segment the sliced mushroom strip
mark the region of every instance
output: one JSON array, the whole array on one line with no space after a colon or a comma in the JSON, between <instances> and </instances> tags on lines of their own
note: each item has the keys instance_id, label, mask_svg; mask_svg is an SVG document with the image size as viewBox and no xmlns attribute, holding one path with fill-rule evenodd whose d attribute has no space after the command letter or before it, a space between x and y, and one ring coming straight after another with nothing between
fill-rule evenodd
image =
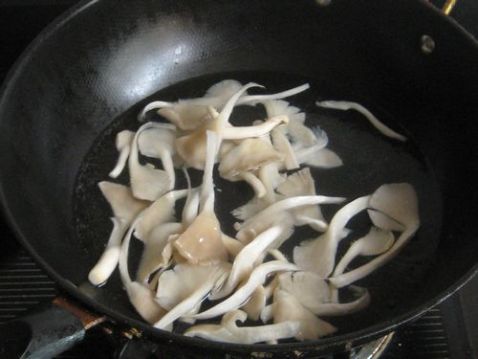
<instances>
[{"instance_id":1,"label":"sliced mushroom strip","mask_svg":"<svg viewBox=\"0 0 478 359\"><path fill-rule=\"evenodd\" d=\"M298 149L296 152L296 156L299 163L308 165L313 167L329 169L339 167L343 165L342 159L334 152L326 148L322 148L322 145L315 145L308 148Z\"/></svg>"},{"instance_id":2,"label":"sliced mushroom strip","mask_svg":"<svg viewBox=\"0 0 478 359\"><path fill-rule=\"evenodd\" d=\"M280 215L290 210L298 207L322 204L334 204L343 202L345 199L341 197L315 196L298 196L289 198L276 202L260 212L255 216L239 225L239 230L236 236L238 239L244 242L248 242L258 234L275 223L276 219L283 219Z\"/></svg>"},{"instance_id":3,"label":"sliced mushroom strip","mask_svg":"<svg viewBox=\"0 0 478 359\"><path fill-rule=\"evenodd\" d=\"M295 154L294 150L286 134L287 130L285 125L281 125L276 127L276 128L272 130L271 135L272 141L274 146L280 154L281 153L284 157L284 167L288 170L298 169L300 166Z\"/></svg>"},{"instance_id":4,"label":"sliced mushroom strip","mask_svg":"<svg viewBox=\"0 0 478 359\"><path fill-rule=\"evenodd\" d=\"M407 183L399 183L395 184L387 184L380 187L373 195L370 200L370 208L381 212L392 218L405 226L405 229L400 235L392 247L386 252L363 265L346 273L330 278L331 283L338 288L343 287L363 278L371 273L394 258L415 234L419 227L420 223L418 211L418 203L416 193L413 187Z\"/></svg>"},{"instance_id":5,"label":"sliced mushroom strip","mask_svg":"<svg viewBox=\"0 0 478 359\"><path fill-rule=\"evenodd\" d=\"M312 176L309 168L305 168L288 176L284 182L278 186L277 191L279 193L286 197L291 197L303 195L316 195L316 189L315 182ZM313 205L311 206L300 207L292 211L295 218L296 225L308 225L318 231L325 231L328 225L324 218L319 205Z\"/></svg>"},{"instance_id":6,"label":"sliced mushroom strip","mask_svg":"<svg viewBox=\"0 0 478 359\"><path fill-rule=\"evenodd\" d=\"M230 269L230 264L224 262L217 265L209 266L193 265L186 263L177 265L172 269L163 272L159 277L156 298L157 302L165 309L170 310L190 296L206 282L213 278L217 278L219 273L227 273Z\"/></svg>"},{"instance_id":7,"label":"sliced mushroom strip","mask_svg":"<svg viewBox=\"0 0 478 359\"><path fill-rule=\"evenodd\" d=\"M269 274L284 271L292 271L297 270L296 266L290 263L285 263L281 261L272 261L260 265L254 269L246 283L235 291L230 297L209 309L194 316L197 319L207 319L215 317L238 308L244 304L258 286L263 284Z\"/></svg>"},{"instance_id":8,"label":"sliced mushroom strip","mask_svg":"<svg viewBox=\"0 0 478 359\"><path fill-rule=\"evenodd\" d=\"M296 321L300 323L300 328L295 338L299 340L316 339L336 332L338 330L334 326L319 318L313 313L301 305L295 296L283 290L279 289L274 292L274 298L272 306L273 323L280 323L290 321Z\"/></svg>"},{"instance_id":9,"label":"sliced mushroom strip","mask_svg":"<svg viewBox=\"0 0 478 359\"><path fill-rule=\"evenodd\" d=\"M405 226L388 216L383 213L376 210L369 209L367 212L372 222L376 227L386 231L391 231L402 232L405 230Z\"/></svg>"},{"instance_id":10,"label":"sliced mushroom strip","mask_svg":"<svg viewBox=\"0 0 478 359\"><path fill-rule=\"evenodd\" d=\"M350 219L368 207L370 196L363 196L349 203L337 211L332 219L326 232L319 237L311 241L301 243L301 245L294 248L293 255L294 261L301 269L317 273L321 278L327 278L333 271L335 264L335 259L338 245L343 236L346 225Z\"/></svg>"},{"instance_id":11,"label":"sliced mushroom strip","mask_svg":"<svg viewBox=\"0 0 478 359\"><path fill-rule=\"evenodd\" d=\"M377 118L367 109L363 106L356 102L327 100L328 101L319 101L315 104L320 107L332 109L345 111L350 110L354 110L360 113L380 132L384 135L388 137L396 139L402 141L407 141L406 137L394 131L384 124Z\"/></svg>"},{"instance_id":12,"label":"sliced mushroom strip","mask_svg":"<svg viewBox=\"0 0 478 359\"><path fill-rule=\"evenodd\" d=\"M279 93L266 95L250 95L244 96L238 100L237 105L251 104L268 101L281 99L293 96L305 91L310 88L310 84L304 84L299 86Z\"/></svg>"},{"instance_id":13,"label":"sliced mushroom strip","mask_svg":"<svg viewBox=\"0 0 478 359\"><path fill-rule=\"evenodd\" d=\"M190 313L194 311L206 298L211 291L217 286L221 284L224 279L227 272L223 266L213 266L213 270L205 281L200 283L200 285L195 289L193 293L181 301L168 312L158 321L154 325L154 327L167 330L175 320L183 316L187 316L191 317Z\"/></svg>"},{"instance_id":14,"label":"sliced mushroom strip","mask_svg":"<svg viewBox=\"0 0 478 359\"><path fill-rule=\"evenodd\" d=\"M127 293L130 302L139 314L149 323L154 323L165 314L166 311L155 301L153 292L147 287L142 284L131 279L128 268L128 257L130 241L138 221L135 221L126 235L121 248L119 263L120 276Z\"/></svg>"},{"instance_id":15,"label":"sliced mushroom strip","mask_svg":"<svg viewBox=\"0 0 478 359\"><path fill-rule=\"evenodd\" d=\"M200 213L183 233L174 242L174 246L177 251L192 264L209 264L228 260L228 253L222 239L222 233L219 222L214 212L214 202L215 196L213 178L213 171L215 160L218 150L220 144L220 140L214 132L207 131L207 153L200 196Z\"/></svg>"},{"instance_id":16,"label":"sliced mushroom strip","mask_svg":"<svg viewBox=\"0 0 478 359\"><path fill-rule=\"evenodd\" d=\"M234 260L232 268L227 280L222 288L218 292L211 295L210 299L214 300L222 298L230 294L239 283L247 278L247 277L252 271L256 261L274 241L278 239L284 229L280 226L275 226L263 232L241 250Z\"/></svg>"},{"instance_id":17,"label":"sliced mushroom strip","mask_svg":"<svg viewBox=\"0 0 478 359\"><path fill-rule=\"evenodd\" d=\"M317 274L310 272L297 272L293 273L284 273L279 276L279 283L280 289L286 291L292 295L306 308L316 315L321 316L337 316L344 315L359 311L367 306L370 302L370 294L366 289L352 286L350 288L353 292L355 299L350 302L342 303L337 303L333 297L333 291L327 281L321 278Z\"/></svg>"},{"instance_id":18,"label":"sliced mushroom strip","mask_svg":"<svg viewBox=\"0 0 478 359\"><path fill-rule=\"evenodd\" d=\"M173 189L171 179L166 171L154 168L151 164L141 165L139 158L139 150L138 141L139 137L143 131L160 126L151 122L148 122L139 128L134 137L128 163L130 178L132 192L136 198L153 201L160 197L169 190Z\"/></svg>"},{"instance_id":19,"label":"sliced mushroom strip","mask_svg":"<svg viewBox=\"0 0 478 359\"><path fill-rule=\"evenodd\" d=\"M205 339L228 343L251 344L276 340L291 338L297 335L300 324L296 321L287 321L277 324L249 327L241 327L237 326L237 321L242 322L246 321L247 315L243 311L237 310L224 315L220 325L208 324L199 325L189 328L184 334L187 336L196 336Z\"/></svg>"},{"instance_id":20,"label":"sliced mushroom strip","mask_svg":"<svg viewBox=\"0 0 478 359\"><path fill-rule=\"evenodd\" d=\"M187 196L187 190L176 190L167 193L155 201L139 215L140 219L135 230L135 236L139 239L146 242L151 231L155 228L163 223L171 222L174 221L174 210L176 201Z\"/></svg>"},{"instance_id":21,"label":"sliced mushroom strip","mask_svg":"<svg viewBox=\"0 0 478 359\"><path fill-rule=\"evenodd\" d=\"M114 168L108 175L112 178L116 178L120 175L124 168L127 162L130 153L131 147L135 133L131 131L125 130L120 132L116 136L116 140L115 144L119 154L117 162Z\"/></svg>"},{"instance_id":22,"label":"sliced mushroom strip","mask_svg":"<svg viewBox=\"0 0 478 359\"><path fill-rule=\"evenodd\" d=\"M161 254L166 246L171 235L179 233L182 229L181 223L164 223L157 226L152 230L144 244L144 247L142 255L136 275L136 280L141 283L147 283L150 276L153 273L157 270L168 265L169 264Z\"/></svg>"},{"instance_id":23,"label":"sliced mushroom strip","mask_svg":"<svg viewBox=\"0 0 478 359\"><path fill-rule=\"evenodd\" d=\"M333 274L334 277L343 273L349 264L358 256L375 256L383 253L390 249L394 242L394 235L389 231L382 230L375 227L372 227L367 235L357 240L353 243L339 262L336 267Z\"/></svg>"},{"instance_id":24,"label":"sliced mushroom strip","mask_svg":"<svg viewBox=\"0 0 478 359\"><path fill-rule=\"evenodd\" d=\"M94 285L100 285L107 281L116 267L119 259L121 242L129 226L134 219L142 210L148 206L149 202L137 200L132 195L131 191L128 187L115 183L103 181L98 184L101 191L112 209L114 216L112 219L113 225L113 229L108 240L105 250L96 264L90 271L88 277L89 281Z\"/></svg>"},{"instance_id":25,"label":"sliced mushroom strip","mask_svg":"<svg viewBox=\"0 0 478 359\"><path fill-rule=\"evenodd\" d=\"M260 319L260 315L266 304L267 299L266 294L264 287L261 285L259 285L252 294L247 302L240 308L247 313L247 317L252 320L256 321Z\"/></svg>"},{"instance_id":26,"label":"sliced mushroom strip","mask_svg":"<svg viewBox=\"0 0 478 359\"><path fill-rule=\"evenodd\" d=\"M169 177L170 187L169 189L174 189L175 185L175 172L173 160L173 155L175 150L174 145L174 141L176 137L176 131L165 128L154 127L142 131L138 139L138 145L139 151L142 155L153 158L160 159L164 170L165 170Z\"/></svg>"},{"instance_id":27,"label":"sliced mushroom strip","mask_svg":"<svg viewBox=\"0 0 478 359\"><path fill-rule=\"evenodd\" d=\"M182 130L194 130L200 126L204 117L207 113L209 105L220 111L228 99L241 89L242 85L238 82L234 80L224 80L210 87L203 98L180 100L174 103L161 101L156 101L149 104L142 110L138 117L141 122L144 118L146 113L152 110L157 110L159 114Z\"/></svg>"}]
</instances>

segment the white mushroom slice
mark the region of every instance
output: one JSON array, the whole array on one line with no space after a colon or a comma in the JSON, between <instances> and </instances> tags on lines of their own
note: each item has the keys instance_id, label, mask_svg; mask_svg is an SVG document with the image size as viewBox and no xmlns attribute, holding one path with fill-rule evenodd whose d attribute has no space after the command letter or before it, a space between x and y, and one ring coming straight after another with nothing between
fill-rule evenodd
<instances>
[{"instance_id":1,"label":"white mushroom slice","mask_svg":"<svg viewBox=\"0 0 478 359\"><path fill-rule=\"evenodd\" d=\"M334 326L319 318L310 311L301 305L301 303L291 294L283 290L277 289L274 294L274 298L272 308L273 319L274 323L280 323L290 321L296 321L300 323L300 328L295 338L299 340L316 339L336 332L337 330Z\"/></svg>"},{"instance_id":2,"label":"white mushroom slice","mask_svg":"<svg viewBox=\"0 0 478 359\"><path fill-rule=\"evenodd\" d=\"M234 80L224 80L210 87L203 98L180 100L175 103L160 101L156 101L149 104L142 110L138 117L141 122L144 118L146 113L152 110L158 110L158 113L183 130L193 130L200 126L202 120L207 112L207 107L210 106L220 110L230 97L235 93L241 89L242 85L238 82Z\"/></svg>"},{"instance_id":3,"label":"white mushroom slice","mask_svg":"<svg viewBox=\"0 0 478 359\"><path fill-rule=\"evenodd\" d=\"M242 86L240 82L231 79L227 79L219 82L211 86L206 92L204 97L209 98L214 98L218 99L216 106L217 110L221 110L223 106L227 101L231 97L236 93L241 90Z\"/></svg>"},{"instance_id":4,"label":"white mushroom slice","mask_svg":"<svg viewBox=\"0 0 478 359\"><path fill-rule=\"evenodd\" d=\"M287 197L292 197L302 195L316 195L315 181L312 176L309 168L305 168L288 176L286 180L277 188L277 192ZM295 221L296 225L309 225L314 229L318 231L325 231L327 228L327 224L324 218L319 205L315 205L311 206L301 207L291 211L295 217Z\"/></svg>"},{"instance_id":5,"label":"white mushroom slice","mask_svg":"<svg viewBox=\"0 0 478 359\"><path fill-rule=\"evenodd\" d=\"M269 144L259 139L246 139L226 154L219 165L219 174L224 178L233 181L243 178L242 174L254 171L267 164L270 163L282 160L282 156ZM262 182L256 177L263 187ZM253 184L252 180L247 182Z\"/></svg>"},{"instance_id":6,"label":"white mushroom slice","mask_svg":"<svg viewBox=\"0 0 478 359\"><path fill-rule=\"evenodd\" d=\"M277 324L248 327L238 327L236 323L238 321L242 323L246 320L247 316L243 311L237 310L224 315L220 325L208 324L197 325L190 328L183 334L187 336L195 336L205 339L228 343L247 344L266 342L295 337L298 333L299 323L295 321L287 321Z\"/></svg>"},{"instance_id":7,"label":"white mushroom slice","mask_svg":"<svg viewBox=\"0 0 478 359\"><path fill-rule=\"evenodd\" d=\"M127 293L130 302L143 319L144 319L149 323L154 323L165 314L165 310L155 301L153 292L147 287L142 284L131 279L128 269L128 256L130 240L137 223L135 221L127 233L122 245L119 261L119 267L121 279Z\"/></svg>"},{"instance_id":8,"label":"white mushroom slice","mask_svg":"<svg viewBox=\"0 0 478 359\"><path fill-rule=\"evenodd\" d=\"M269 274L284 271L292 271L297 270L296 266L290 263L285 263L281 261L273 261L262 264L254 269L246 283L235 291L232 295L223 301L207 310L194 316L197 319L207 319L215 317L238 308L246 302L246 301L258 286L263 284Z\"/></svg>"},{"instance_id":9,"label":"white mushroom slice","mask_svg":"<svg viewBox=\"0 0 478 359\"><path fill-rule=\"evenodd\" d=\"M120 253L121 241L128 227L123 220L112 217L111 219L113 223L113 229L111 233L105 249L99 260L89 272L88 279L92 284L98 286L106 282L116 267L118 263Z\"/></svg>"},{"instance_id":10,"label":"white mushroom slice","mask_svg":"<svg viewBox=\"0 0 478 359\"><path fill-rule=\"evenodd\" d=\"M313 307L307 308L315 314L319 316L342 316L354 313L364 309L370 304L371 299L369 291L367 289L355 286L349 286L350 289L354 294L355 299L349 302L341 303L336 302L324 303L316 303L317 305Z\"/></svg>"},{"instance_id":11,"label":"white mushroom slice","mask_svg":"<svg viewBox=\"0 0 478 359\"><path fill-rule=\"evenodd\" d=\"M275 226L268 229L263 232L241 250L234 260L232 268L227 280L222 288L217 293L213 293L210 298L213 300L222 298L230 294L239 283L247 278L252 271L254 266L254 262L266 251L268 247L272 245L279 237L284 229L282 226Z\"/></svg>"},{"instance_id":12,"label":"white mushroom slice","mask_svg":"<svg viewBox=\"0 0 478 359\"><path fill-rule=\"evenodd\" d=\"M251 138L256 138L267 135L269 133L276 127L283 123L288 123L289 120L287 116L277 116L268 119L265 121L263 123L251 126L230 126L225 128L220 131L223 139L228 140L237 140Z\"/></svg>"},{"instance_id":13,"label":"white mushroom slice","mask_svg":"<svg viewBox=\"0 0 478 359\"><path fill-rule=\"evenodd\" d=\"M252 87L260 87L260 85L249 83L243 87L228 100L220 113L219 113L213 108L209 106L204 124L193 132L193 133L177 138L175 142L176 150L183 160L190 166L201 171L204 167L206 156L206 144L207 140L206 135L206 131L212 131L217 133L219 137L219 144L223 138L223 131L227 129L228 139L234 139L234 130L229 121L230 116L238 98L248 89ZM237 135L241 138L242 135Z\"/></svg>"},{"instance_id":14,"label":"white mushroom slice","mask_svg":"<svg viewBox=\"0 0 478 359\"><path fill-rule=\"evenodd\" d=\"M128 159L130 152L131 148L131 144L133 140L134 136L134 132L127 130L119 132L116 136L116 140L115 142L116 148L119 153L118 159L116 164L112 171L108 174L112 178L116 178L120 175L124 168Z\"/></svg>"},{"instance_id":15,"label":"white mushroom slice","mask_svg":"<svg viewBox=\"0 0 478 359\"><path fill-rule=\"evenodd\" d=\"M128 187L115 183L103 181L98 184L99 188L110 205L114 214L114 218L112 218L113 225L113 229L108 240L105 250L96 264L90 271L88 277L89 281L94 285L100 285L107 281L116 267L119 259L121 242L125 233L133 220L144 208L148 206L149 202L137 200L132 195L131 191Z\"/></svg>"},{"instance_id":16,"label":"white mushroom slice","mask_svg":"<svg viewBox=\"0 0 478 359\"><path fill-rule=\"evenodd\" d=\"M305 120L305 114L300 111L300 109L294 106L290 106L288 101L280 100L268 100L263 102L263 104L266 110L268 117L272 117L277 116L284 115L288 116L291 121L289 125L293 123L299 123L303 124Z\"/></svg>"},{"instance_id":17,"label":"white mushroom slice","mask_svg":"<svg viewBox=\"0 0 478 359\"><path fill-rule=\"evenodd\" d=\"M199 188L193 189L191 187L191 181L187 169L183 168L183 171L185 175L187 182L188 189L186 201L184 205L181 218L183 223L184 227L188 227L194 220L198 216L200 197Z\"/></svg>"},{"instance_id":18,"label":"white mushroom slice","mask_svg":"<svg viewBox=\"0 0 478 359\"><path fill-rule=\"evenodd\" d=\"M279 260L286 262L289 262L287 258L279 249L275 248L276 249L270 249L268 252L274 259Z\"/></svg>"},{"instance_id":19,"label":"white mushroom slice","mask_svg":"<svg viewBox=\"0 0 478 359\"><path fill-rule=\"evenodd\" d=\"M294 248L293 255L294 262L303 270L317 273L321 278L326 278L332 273L335 263L335 258L338 245L343 236L345 227L349 220L356 215L367 208L369 200L371 196L363 196L349 203L337 211L330 223L326 232L315 240L303 242L298 246Z\"/></svg>"},{"instance_id":20,"label":"white mushroom slice","mask_svg":"<svg viewBox=\"0 0 478 359\"><path fill-rule=\"evenodd\" d=\"M391 248L386 253L382 254L363 265L346 273L330 278L330 282L337 288L343 287L363 278L371 273L394 258L413 236L418 229L420 224L417 199L415 190L410 184L404 183L388 184L382 186L373 194L369 204L371 208L382 212L405 226L405 230L400 235Z\"/></svg>"},{"instance_id":21,"label":"white mushroom slice","mask_svg":"<svg viewBox=\"0 0 478 359\"><path fill-rule=\"evenodd\" d=\"M176 132L168 129L155 127L147 129L141 132L138 139L138 147L141 154L148 157L160 159L164 169L169 177L171 190L175 187L175 171L173 162L174 146L174 141L176 137Z\"/></svg>"},{"instance_id":22,"label":"white mushroom slice","mask_svg":"<svg viewBox=\"0 0 478 359\"><path fill-rule=\"evenodd\" d=\"M258 177L254 174L250 172L242 172L235 176L229 179L231 181L243 180L249 184L255 192L255 196L258 198L263 198L267 193L267 191L264 185Z\"/></svg>"},{"instance_id":23,"label":"white mushroom slice","mask_svg":"<svg viewBox=\"0 0 478 359\"><path fill-rule=\"evenodd\" d=\"M273 319L273 306L271 303L270 305L266 305L263 309L260 314L260 318L263 323L266 323Z\"/></svg>"},{"instance_id":24,"label":"white mushroom slice","mask_svg":"<svg viewBox=\"0 0 478 359\"><path fill-rule=\"evenodd\" d=\"M260 167L258 175L266 190L266 194L264 197L266 203L270 204L276 201L275 189L285 180L285 176L279 172L280 164L279 162L272 162ZM244 220L250 217L248 217L242 219Z\"/></svg>"},{"instance_id":25,"label":"white mushroom slice","mask_svg":"<svg viewBox=\"0 0 478 359\"><path fill-rule=\"evenodd\" d=\"M108 202L113 212L115 218L120 219L129 225L136 217L140 212L150 205L150 202L136 199L133 195L130 188L126 186L111 182L103 181L98 183L98 185L103 195Z\"/></svg>"},{"instance_id":26,"label":"white mushroom slice","mask_svg":"<svg viewBox=\"0 0 478 359\"><path fill-rule=\"evenodd\" d=\"M384 124L378 119L367 109L363 106L358 103L347 101L338 101L329 100L325 101L319 101L315 104L320 107L333 109L345 111L350 110L354 110L360 113L380 132L384 135L388 137L396 139L402 141L407 141L406 137L394 131Z\"/></svg>"},{"instance_id":27,"label":"white mushroom slice","mask_svg":"<svg viewBox=\"0 0 478 359\"><path fill-rule=\"evenodd\" d=\"M168 237L181 231L182 227L181 223L163 223L165 224L160 224L152 230L149 234L144 246L143 252L136 275L136 279L138 282L147 284L149 278L151 274L160 268L169 264L165 262L162 253L168 242Z\"/></svg>"},{"instance_id":28,"label":"white mushroom slice","mask_svg":"<svg viewBox=\"0 0 478 359\"><path fill-rule=\"evenodd\" d=\"M237 105L252 104L268 101L282 99L293 96L300 93L305 91L310 88L310 84L303 84L303 85L284 91L279 93L266 95L248 95L244 96L237 101Z\"/></svg>"},{"instance_id":29,"label":"white mushroom slice","mask_svg":"<svg viewBox=\"0 0 478 359\"><path fill-rule=\"evenodd\" d=\"M418 203L417 196L413 186L408 183L393 183L380 186L373 194L370 200L369 207L386 215L401 224L407 228L416 226L419 224Z\"/></svg>"},{"instance_id":30,"label":"white mushroom slice","mask_svg":"<svg viewBox=\"0 0 478 359\"><path fill-rule=\"evenodd\" d=\"M204 283L212 277L217 276L219 266L222 273L230 270L230 265L227 263L222 263L218 266L207 266L193 265L185 263L176 265L173 269L165 271L159 276L156 298L157 302L166 310L170 310L192 294Z\"/></svg>"},{"instance_id":31,"label":"white mushroom slice","mask_svg":"<svg viewBox=\"0 0 478 359\"><path fill-rule=\"evenodd\" d=\"M374 210L369 209L367 212L372 222L376 227L386 231L390 231L403 232L405 229L404 225L403 225L386 215L381 212Z\"/></svg>"},{"instance_id":32,"label":"white mushroom slice","mask_svg":"<svg viewBox=\"0 0 478 359\"><path fill-rule=\"evenodd\" d=\"M141 165L139 161L139 155L138 140L141 133L146 130L157 126L153 123L149 122L140 127L136 133L132 145L132 147L128 162L131 186L132 192L136 198L153 201L160 197L169 190L171 190L171 179L166 171L154 168L151 164Z\"/></svg>"},{"instance_id":33,"label":"white mushroom slice","mask_svg":"<svg viewBox=\"0 0 478 359\"><path fill-rule=\"evenodd\" d=\"M322 278L318 275L312 272L297 272L293 273L283 273L278 276L279 286L281 290L284 290L295 296L298 301L305 307L310 310L311 310L321 304L330 302L330 291L329 284Z\"/></svg>"},{"instance_id":34,"label":"white mushroom slice","mask_svg":"<svg viewBox=\"0 0 478 359\"><path fill-rule=\"evenodd\" d=\"M266 305L266 301L267 299L265 293L264 287L260 284L254 291L245 305L240 308L247 313L247 317L252 320L259 320L262 311Z\"/></svg>"},{"instance_id":35,"label":"white mushroom slice","mask_svg":"<svg viewBox=\"0 0 478 359\"><path fill-rule=\"evenodd\" d=\"M139 220L134 234L139 239L143 241L147 241L149 234L153 229L161 224L174 221L174 216L175 202L187 195L187 190L175 190L167 193L155 201L139 215Z\"/></svg>"},{"instance_id":36,"label":"white mushroom slice","mask_svg":"<svg viewBox=\"0 0 478 359\"><path fill-rule=\"evenodd\" d=\"M194 312L195 308L205 300L207 296L216 286L221 284L227 273L227 271L224 266L213 266L213 271L211 271L207 279L200 284L191 294L176 305L159 320L154 325L154 327L167 330L176 319ZM160 278L159 283L162 282Z\"/></svg>"},{"instance_id":37,"label":"white mushroom slice","mask_svg":"<svg viewBox=\"0 0 478 359\"><path fill-rule=\"evenodd\" d=\"M323 148L322 145L314 145L314 146L307 148L300 149L296 151L296 156L299 163L308 165L313 167L322 168L334 168L342 166L343 162L339 156L334 152L326 148Z\"/></svg>"},{"instance_id":38,"label":"white mushroom slice","mask_svg":"<svg viewBox=\"0 0 478 359\"><path fill-rule=\"evenodd\" d=\"M222 236L222 241L227 251L232 258L235 258L238 254L244 247L244 244L239 241L238 240L227 235L223 233Z\"/></svg>"},{"instance_id":39,"label":"white mushroom slice","mask_svg":"<svg viewBox=\"0 0 478 359\"><path fill-rule=\"evenodd\" d=\"M343 273L349 264L358 256L375 256L383 253L390 249L394 242L394 235L389 231L382 230L372 226L368 234L355 241L346 252L337 265L333 273L334 277Z\"/></svg>"},{"instance_id":40,"label":"white mushroom slice","mask_svg":"<svg viewBox=\"0 0 478 359\"><path fill-rule=\"evenodd\" d=\"M295 153L285 133L286 130L284 125L280 125L275 128L271 133L272 141L274 146L280 154L281 153L284 157L284 164L286 169L290 170L299 168L299 164L295 155Z\"/></svg>"},{"instance_id":41,"label":"white mushroom slice","mask_svg":"<svg viewBox=\"0 0 478 359\"><path fill-rule=\"evenodd\" d=\"M266 200L266 198L258 198L255 195L250 201L243 205L233 210L232 213L234 217L240 220L245 221L256 215L258 213L269 206L271 203Z\"/></svg>"},{"instance_id":42,"label":"white mushroom slice","mask_svg":"<svg viewBox=\"0 0 478 359\"><path fill-rule=\"evenodd\" d=\"M194 220L188 228L174 242L174 246L177 251L192 264L208 264L220 261L227 261L228 257L227 251L222 240L222 233L219 222L214 212L214 197L213 168L219 145L219 141L218 137L214 132L207 131L207 155L203 177L200 202L201 212Z\"/></svg>"},{"instance_id":43,"label":"white mushroom slice","mask_svg":"<svg viewBox=\"0 0 478 359\"><path fill-rule=\"evenodd\" d=\"M329 204L340 203L344 201L344 198L338 197L316 196L299 196L295 197L287 198L271 205L243 223L239 226L239 230L236 236L241 242L248 242L264 230L270 227L278 220L284 220L283 214L287 214L287 211L300 207L327 203Z\"/></svg>"}]
</instances>

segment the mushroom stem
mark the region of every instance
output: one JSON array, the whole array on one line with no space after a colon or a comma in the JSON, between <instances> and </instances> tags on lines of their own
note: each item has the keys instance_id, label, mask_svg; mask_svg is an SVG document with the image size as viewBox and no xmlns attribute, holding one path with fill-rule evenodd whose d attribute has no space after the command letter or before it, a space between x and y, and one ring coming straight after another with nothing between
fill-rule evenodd
<instances>
[{"instance_id":1,"label":"mushroom stem","mask_svg":"<svg viewBox=\"0 0 478 359\"><path fill-rule=\"evenodd\" d=\"M310 88L310 84L305 84L276 94L260 95L250 95L244 96L237 101L237 105L241 105L248 104L256 102L262 102L272 100L277 100L293 96L300 93L305 91Z\"/></svg>"},{"instance_id":2,"label":"mushroom stem","mask_svg":"<svg viewBox=\"0 0 478 359\"><path fill-rule=\"evenodd\" d=\"M341 288L357 281L368 275L394 258L413 236L418 229L419 225L415 224L403 231L393 246L385 253L373 259L369 262L351 271L329 278L330 282L337 288Z\"/></svg>"},{"instance_id":3,"label":"mushroom stem","mask_svg":"<svg viewBox=\"0 0 478 359\"><path fill-rule=\"evenodd\" d=\"M261 198L265 196L267 192L266 188L262 182L257 176L250 172L241 172L239 175L242 179L248 183L253 189L257 198Z\"/></svg>"},{"instance_id":4,"label":"mushroom stem","mask_svg":"<svg viewBox=\"0 0 478 359\"><path fill-rule=\"evenodd\" d=\"M367 109L363 106L357 103L348 101L339 101L330 100L326 101L319 101L315 104L320 107L346 111L347 110L354 110L360 113L380 132L384 135L388 137L396 139L402 141L406 141L407 138L391 129L379 120Z\"/></svg>"},{"instance_id":5,"label":"mushroom stem","mask_svg":"<svg viewBox=\"0 0 478 359\"><path fill-rule=\"evenodd\" d=\"M129 225L122 220L113 217L111 219L113 223L113 229L111 233L106 247L102 255L95 266L90 271L88 277L89 280L92 284L97 286L102 284L107 281L116 267L117 266L120 254L121 241Z\"/></svg>"},{"instance_id":6,"label":"mushroom stem","mask_svg":"<svg viewBox=\"0 0 478 359\"><path fill-rule=\"evenodd\" d=\"M222 129L221 133L221 137L226 140L237 140L251 138L260 137L266 135L274 129L274 128L282 123L288 123L288 116L277 116L271 118L260 124L252 126L242 126L226 127Z\"/></svg>"},{"instance_id":7,"label":"mushroom stem","mask_svg":"<svg viewBox=\"0 0 478 359\"><path fill-rule=\"evenodd\" d=\"M254 269L246 283L241 287L235 291L235 293L222 302L203 312L195 315L194 318L199 319L207 319L215 317L237 308L244 304L244 303L250 296L258 286L264 283L268 275L275 272L284 271L294 271L298 268L293 264L280 261L272 261L263 264Z\"/></svg>"}]
</instances>

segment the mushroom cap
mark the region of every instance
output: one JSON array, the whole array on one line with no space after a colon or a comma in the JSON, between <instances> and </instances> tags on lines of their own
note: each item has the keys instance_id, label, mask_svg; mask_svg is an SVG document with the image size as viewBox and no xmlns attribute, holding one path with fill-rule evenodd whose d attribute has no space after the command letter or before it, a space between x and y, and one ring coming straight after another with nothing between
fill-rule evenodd
<instances>
[{"instance_id":1,"label":"mushroom cap","mask_svg":"<svg viewBox=\"0 0 478 359\"><path fill-rule=\"evenodd\" d=\"M225 154L219 165L219 172L223 178L233 178L243 172L253 171L266 164L277 161L282 161L283 156L279 153L269 144L261 139L251 138L243 141L237 146Z\"/></svg>"}]
</instances>

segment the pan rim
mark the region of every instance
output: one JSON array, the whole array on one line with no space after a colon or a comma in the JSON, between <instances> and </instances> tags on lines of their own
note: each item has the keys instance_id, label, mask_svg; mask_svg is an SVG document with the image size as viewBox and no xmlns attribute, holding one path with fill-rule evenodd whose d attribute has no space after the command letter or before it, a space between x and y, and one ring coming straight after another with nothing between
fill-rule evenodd
<instances>
[{"instance_id":1,"label":"pan rim","mask_svg":"<svg viewBox=\"0 0 478 359\"><path fill-rule=\"evenodd\" d=\"M146 323L113 310L82 293L77 286L57 273L35 250L24 235L11 212L5 196L2 179L0 174L0 209L4 215L5 220L14 233L16 238L34 259L58 285L62 289L85 306L105 315L112 319L130 326L139 328L151 337L159 341L164 340L199 347L206 350L227 351L243 353L258 352L283 352L299 350L305 352L323 351L328 349L349 348L369 341L415 319L436 305L445 300L467 283L478 271L478 262L467 273L437 296L417 307L397 317L351 333L337 335L312 341L292 343L282 343L274 345L262 344L239 344L223 343L187 337L180 334L175 334L155 328ZM5 100L16 78L27 64L37 48L55 32L62 27L71 19L102 1L103 0L82 0L70 8L43 29L31 43L27 46L8 72L3 83L0 88L0 122L1 120ZM453 19L447 17L424 0L415 1L409 0L434 12L446 21L470 41L471 45L478 47L478 41Z\"/></svg>"}]
</instances>

